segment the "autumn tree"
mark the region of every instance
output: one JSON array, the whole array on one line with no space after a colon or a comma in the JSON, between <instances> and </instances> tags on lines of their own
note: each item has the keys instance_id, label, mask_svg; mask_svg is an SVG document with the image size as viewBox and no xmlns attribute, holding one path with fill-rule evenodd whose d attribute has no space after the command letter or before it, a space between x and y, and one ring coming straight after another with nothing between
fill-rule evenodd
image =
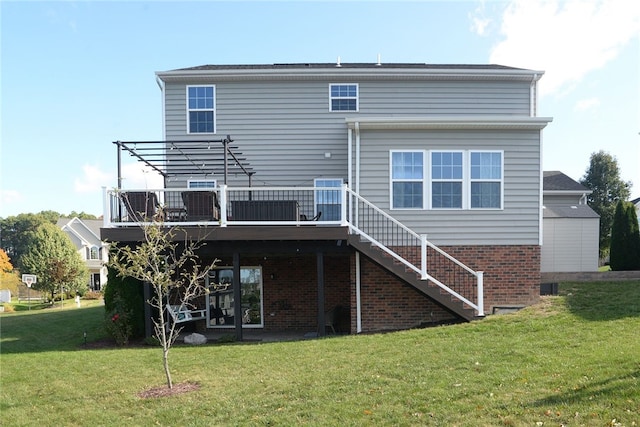
<instances>
[{"instance_id":1,"label":"autumn tree","mask_svg":"<svg viewBox=\"0 0 640 427\"><path fill-rule=\"evenodd\" d=\"M619 200L625 201L629 198L631 185L631 182L626 182L621 179L617 161L613 156L603 151L591 154L590 160L590 164L583 177L579 182L593 192L587 196L587 203L594 211L600 215L600 226L599 241L600 257L603 258L608 255L611 241L611 229L616 205Z\"/></svg>"},{"instance_id":2,"label":"autumn tree","mask_svg":"<svg viewBox=\"0 0 640 427\"><path fill-rule=\"evenodd\" d=\"M21 283L18 277L14 272L13 265L12 265L8 256L4 250L0 249L0 289L8 289L13 293L17 293L19 284Z\"/></svg>"},{"instance_id":3,"label":"autumn tree","mask_svg":"<svg viewBox=\"0 0 640 427\"><path fill-rule=\"evenodd\" d=\"M171 292L180 299L181 306L191 307L192 301L205 293L204 281L209 272L215 265L215 261L209 265L201 263L197 251L205 244L200 241L188 241L186 235L182 243L177 240L180 229L163 227L162 221L142 226L144 237L136 246L120 245L113 245L109 265L121 277L130 277L149 284L152 289L152 296L147 302L158 315L153 320L155 336L161 344L163 365L168 389L174 388L169 363L169 351L182 330L169 320L165 305Z\"/></svg>"},{"instance_id":4,"label":"autumn tree","mask_svg":"<svg viewBox=\"0 0 640 427\"><path fill-rule=\"evenodd\" d=\"M615 271L636 270L640 270L640 234L638 220L635 209L635 206L631 203L620 200L616 206L612 227L611 235L610 264L611 269Z\"/></svg>"},{"instance_id":5,"label":"autumn tree","mask_svg":"<svg viewBox=\"0 0 640 427\"><path fill-rule=\"evenodd\" d=\"M27 234L27 251L21 256L21 272L37 275L38 279L33 288L50 294L52 300L57 292L65 289L69 291L82 292L88 288L88 271L82 259L68 236L54 224L48 223L43 223L34 231Z\"/></svg>"}]
</instances>

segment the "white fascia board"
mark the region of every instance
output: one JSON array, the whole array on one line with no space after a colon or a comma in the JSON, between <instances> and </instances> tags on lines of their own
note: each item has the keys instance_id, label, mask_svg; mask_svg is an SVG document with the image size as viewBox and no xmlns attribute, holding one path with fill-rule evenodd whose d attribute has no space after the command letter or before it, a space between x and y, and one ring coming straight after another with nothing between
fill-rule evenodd
<instances>
[{"instance_id":1,"label":"white fascia board","mask_svg":"<svg viewBox=\"0 0 640 427\"><path fill-rule=\"evenodd\" d=\"M348 128L353 128L357 122L361 129L454 129L509 129L532 130L540 130L547 126L553 119L549 117L509 116L488 116L484 117L472 116L437 117L431 116L429 117L348 117L345 119Z\"/></svg>"},{"instance_id":2,"label":"white fascia board","mask_svg":"<svg viewBox=\"0 0 640 427\"><path fill-rule=\"evenodd\" d=\"M525 81L538 80L545 73L541 71L508 69L452 69L380 68L337 68L330 68L264 69L260 68L254 69L249 68L197 70L180 70L159 72L155 73L156 77L165 82L181 82L211 80L222 81L247 80L297 80L346 78L363 79L427 80L506 80Z\"/></svg>"}]
</instances>

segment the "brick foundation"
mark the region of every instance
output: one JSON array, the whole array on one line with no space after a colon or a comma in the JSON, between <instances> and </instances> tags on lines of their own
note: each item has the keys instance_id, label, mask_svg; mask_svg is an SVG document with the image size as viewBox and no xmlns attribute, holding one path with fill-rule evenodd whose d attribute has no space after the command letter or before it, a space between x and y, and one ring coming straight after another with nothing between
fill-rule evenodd
<instances>
[{"instance_id":1,"label":"brick foundation","mask_svg":"<svg viewBox=\"0 0 640 427\"><path fill-rule=\"evenodd\" d=\"M263 278L264 331L297 331L312 332L317 330L317 316L318 298L316 254L293 256L241 257L241 266L261 266ZM513 307L530 305L538 301L540 293L540 248L536 246L455 246L441 248L476 271L484 271L484 285L485 313L490 314L496 307ZM456 321L456 317L411 286L406 284L365 257L361 256L361 282L360 286L361 302L361 322L362 332L369 332L404 329ZM355 254L343 255L328 255L324 255L325 311L337 305L344 307L343 315L338 319L338 331L345 333L357 333L355 273ZM217 265L231 265L231 259L225 259Z\"/></svg>"}]
</instances>

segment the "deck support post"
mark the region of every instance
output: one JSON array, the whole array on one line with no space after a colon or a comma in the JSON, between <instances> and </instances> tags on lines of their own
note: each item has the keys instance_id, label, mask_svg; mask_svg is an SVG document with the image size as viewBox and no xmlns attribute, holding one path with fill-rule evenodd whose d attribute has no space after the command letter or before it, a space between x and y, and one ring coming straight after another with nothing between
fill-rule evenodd
<instances>
[{"instance_id":1,"label":"deck support post","mask_svg":"<svg viewBox=\"0 0 640 427\"><path fill-rule=\"evenodd\" d=\"M243 340L242 321L242 305L241 300L242 296L241 291L240 264L240 257L239 252L233 252L233 279L234 313L234 320L236 340L239 342Z\"/></svg>"},{"instance_id":2,"label":"deck support post","mask_svg":"<svg viewBox=\"0 0 640 427\"><path fill-rule=\"evenodd\" d=\"M325 291L324 286L324 259L322 251L317 251L317 296L318 300L317 302L318 310L317 321L318 319L317 331L317 335L321 337L325 336L326 332L325 321L325 312L324 295Z\"/></svg>"}]
</instances>

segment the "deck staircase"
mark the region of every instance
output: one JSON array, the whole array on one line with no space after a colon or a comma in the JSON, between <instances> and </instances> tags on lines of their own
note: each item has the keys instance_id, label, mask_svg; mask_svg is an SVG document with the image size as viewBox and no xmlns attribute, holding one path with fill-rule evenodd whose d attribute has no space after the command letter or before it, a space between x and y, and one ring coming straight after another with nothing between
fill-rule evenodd
<instances>
[{"instance_id":1,"label":"deck staircase","mask_svg":"<svg viewBox=\"0 0 640 427\"><path fill-rule=\"evenodd\" d=\"M349 221L350 235L348 243L366 257L461 318L469 321L483 317L483 273L471 269L436 246L426 240L426 236L417 234L351 190L347 190L349 199Z\"/></svg>"}]
</instances>

